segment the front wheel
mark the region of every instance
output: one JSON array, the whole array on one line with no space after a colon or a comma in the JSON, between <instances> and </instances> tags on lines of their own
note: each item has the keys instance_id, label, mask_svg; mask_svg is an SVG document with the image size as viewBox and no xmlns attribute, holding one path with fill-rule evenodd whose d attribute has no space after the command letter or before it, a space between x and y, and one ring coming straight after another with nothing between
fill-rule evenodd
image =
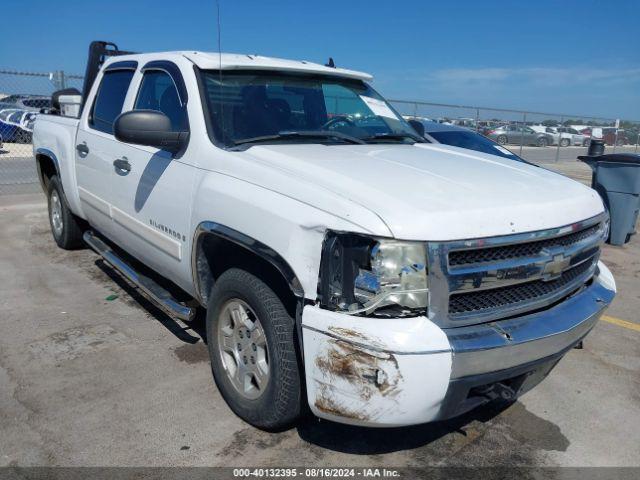
<instances>
[{"instance_id":1,"label":"front wheel","mask_svg":"<svg viewBox=\"0 0 640 480\"><path fill-rule=\"evenodd\" d=\"M279 297L259 278L244 270L233 268L223 273L216 281L212 290L207 311L206 323L207 337L213 376L221 394L234 413L247 422L259 428L267 430L281 430L292 425L300 416L302 405L301 371L295 348L295 321L289 314Z\"/></svg>"},{"instance_id":2,"label":"front wheel","mask_svg":"<svg viewBox=\"0 0 640 480\"><path fill-rule=\"evenodd\" d=\"M547 138L543 137L542 137L538 139L537 144L540 147L544 147L548 146L549 142Z\"/></svg>"},{"instance_id":3,"label":"front wheel","mask_svg":"<svg viewBox=\"0 0 640 480\"><path fill-rule=\"evenodd\" d=\"M504 135L499 135L496 140L498 144L502 145L506 145L508 142L508 140L506 136Z\"/></svg>"},{"instance_id":4,"label":"front wheel","mask_svg":"<svg viewBox=\"0 0 640 480\"><path fill-rule=\"evenodd\" d=\"M570 144L570 140L568 139L562 139L560 142L560 146L563 147L568 147Z\"/></svg>"}]
</instances>

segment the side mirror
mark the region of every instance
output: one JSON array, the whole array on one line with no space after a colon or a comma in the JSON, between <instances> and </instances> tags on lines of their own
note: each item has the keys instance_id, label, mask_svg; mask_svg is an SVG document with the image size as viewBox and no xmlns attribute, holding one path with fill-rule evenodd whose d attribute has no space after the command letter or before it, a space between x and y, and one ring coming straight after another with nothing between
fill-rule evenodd
<instances>
[{"instance_id":1,"label":"side mirror","mask_svg":"<svg viewBox=\"0 0 640 480\"><path fill-rule=\"evenodd\" d=\"M419 121L414 119L410 119L408 122L411 126L421 137L425 137L425 128L423 124Z\"/></svg>"},{"instance_id":2,"label":"side mirror","mask_svg":"<svg viewBox=\"0 0 640 480\"><path fill-rule=\"evenodd\" d=\"M127 143L154 147L174 153L178 152L185 146L188 139L189 132L178 132L172 131L170 119L163 113L155 110L135 110L120 114L116 119L114 125L114 135L117 140Z\"/></svg>"}]
</instances>

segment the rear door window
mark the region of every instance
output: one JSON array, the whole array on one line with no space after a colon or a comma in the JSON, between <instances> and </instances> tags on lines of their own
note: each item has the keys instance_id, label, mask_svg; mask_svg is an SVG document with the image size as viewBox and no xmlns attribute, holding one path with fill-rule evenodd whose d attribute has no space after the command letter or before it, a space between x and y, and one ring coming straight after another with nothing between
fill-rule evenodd
<instances>
[{"instance_id":1,"label":"rear door window","mask_svg":"<svg viewBox=\"0 0 640 480\"><path fill-rule=\"evenodd\" d=\"M134 71L132 70L115 70L105 72L97 94L89 121L90 126L95 129L109 134L113 134L113 124L117 116L121 113L125 99Z\"/></svg>"}]
</instances>

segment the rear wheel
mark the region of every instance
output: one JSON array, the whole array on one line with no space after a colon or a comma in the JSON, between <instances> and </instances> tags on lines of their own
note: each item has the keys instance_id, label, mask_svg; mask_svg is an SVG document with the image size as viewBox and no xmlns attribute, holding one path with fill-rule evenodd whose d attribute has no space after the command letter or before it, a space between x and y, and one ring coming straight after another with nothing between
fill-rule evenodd
<instances>
[{"instance_id":1,"label":"rear wheel","mask_svg":"<svg viewBox=\"0 0 640 480\"><path fill-rule=\"evenodd\" d=\"M549 145L549 143L548 139L544 137L540 137L537 141L537 145L540 147L545 147Z\"/></svg>"},{"instance_id":2,"label":"rear wheel","mask_svg":"<svg viewBox=\"0 0 640 480\"><path fill-rule=\"evenodd\" d=\"M83 246L83 242L82 237L83 233L81 220L73 214L69 208L58 177L53 175L48 182L48 204L49 218L52 234L57 245L61 248L71 250L79 248Z\"/></svg>"},{"instance_id":3,"label":"rear wheel","mask_svg":"<svg viewBox=\"0 0 640 480\"><path fill-rule=\"evenodd\" d=\"M625 140L619 139L616 141L616 145L619 146L623 146L625 144L624 141Z\"/></svg>"},{"instance_id":4,"label":"rear wheel","mask_svg":"<svg viewBox=\"0 0 640 480\"><path fill-rule=\"evenodd\" d=\"M502 145L506 145L508 142L506 135L499 135L496 140L498 144Z\"/></svg>"},{"instance_id":5,"label":"rear wheel","mask_svg":"<svg viewBox=\"0 0 640 480\"><path fill-rule=\"evenodd\" d=\"M295 321L289 314L278 296L259 278L243 270L233 268L223 273L215 283L211 293L206 320L208 344L213 375L222 396L236 415L256 427L267 430L280 430L291 426L300 416L302 405L302 393L300 369L295 349Z\"/></svg>"}]
</instances>

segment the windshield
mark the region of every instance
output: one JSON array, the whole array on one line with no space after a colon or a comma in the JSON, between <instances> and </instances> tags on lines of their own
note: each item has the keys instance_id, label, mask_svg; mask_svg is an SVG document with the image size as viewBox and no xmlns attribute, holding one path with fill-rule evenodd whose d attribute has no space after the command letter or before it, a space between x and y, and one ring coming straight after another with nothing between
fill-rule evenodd
<instances>
[{"instance_id":1,"label":"windshield","mask_svg":"<svg viewBox=\"0 0 640 480\"><path fill-rule=\"evenodd\" d=\"M505 148L481 135L474 132L456 131L437 131L435 132L427 132L427 134L434 138L440 143L499 156L519 161L523 161L522 159Z\"/></svg>"},{"instance_id":2,"label":"windshield","mask_svg":"<svg viewBox=\"0 0 640 480\"><path fill-rule=\"evenodd\" d=\"M242 145L249 146L253 143L334 143L338 144L357 143L413 143L422 140L404 119L395 112L372 88L360 81L336 77L291 75L269 72L220 73L216 71L203 71L203 78L211 130L217 142L227 147Z\"/></svg>"}]
</instances>

